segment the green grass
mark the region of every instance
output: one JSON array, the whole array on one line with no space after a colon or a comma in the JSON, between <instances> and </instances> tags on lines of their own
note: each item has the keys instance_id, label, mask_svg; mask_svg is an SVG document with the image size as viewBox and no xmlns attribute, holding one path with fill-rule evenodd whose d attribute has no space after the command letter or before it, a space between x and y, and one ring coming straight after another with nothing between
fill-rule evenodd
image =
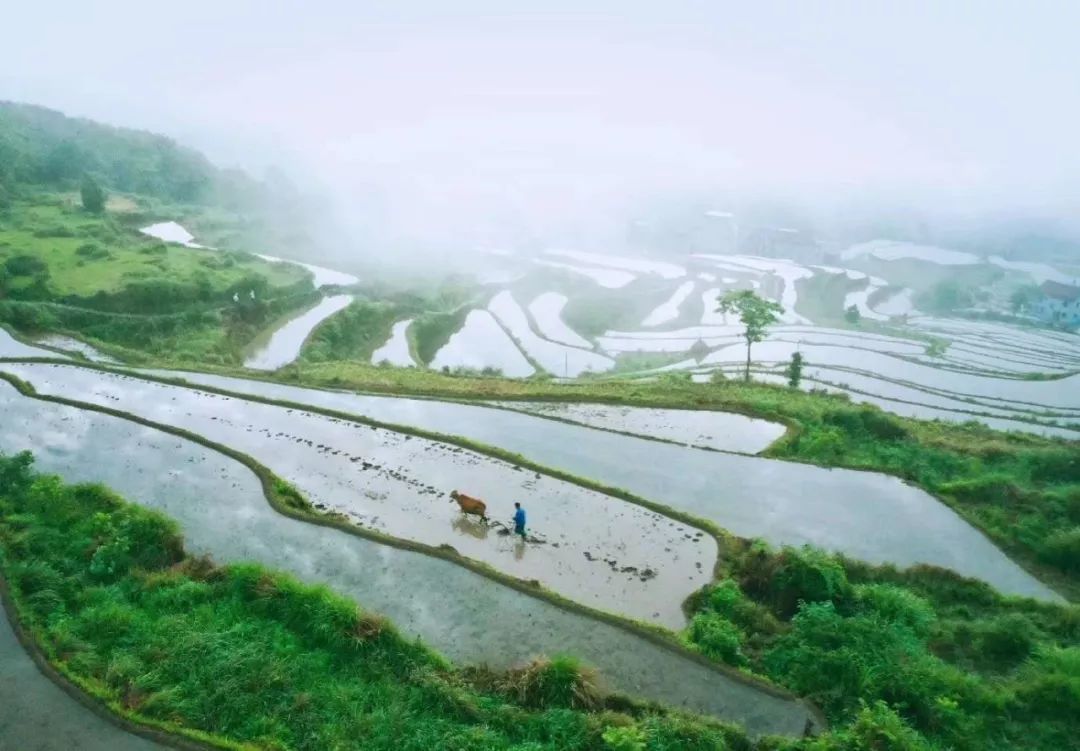
<instances>
[{"instance_id":1,"label":"green grass","mask_svg":"<svg viewBox=\"0 0 1080 751\"><path fill-rule=\"evenodd\" d=\"M62 194L28 194L0 216L0 320L30 335L52 330L73 335L134 362L153 355L197 362L239 365L244 348L274 319L318 300L307 271L295 266L272 264L245 253L196 250L162 243L139 234L136 227L147 220L132 212L129 202L120 202L116 215L96 216L83 211Z\"/></svg>"},{"instance_id":2,"label":"green grass","mask_svg":"<svg viewBox=\"0 0 1080 751\"><path fill-rule=\"evenodd\" d=\"M816 274L808 279L800 279L796 281L797 299L795 311L822 326L845 327L847 323L844 317L844 301L846 294L865 286L866 282L849 279L846 274Z\"/></svg>"},{"instance_id":3,"label":"green grass","mask_svg":"<svg viewBox=\"0 0 1080 751\"><path fill-rule=\"evenodd\" d=\"M835 725L818 739L747 739L735 728L605 695L592 672L570 656L543 658L506 673L456 668L424 646L402 638L388 622L327 590L251 564L220 566L185 554L176 524L159 514L129 505L99 485L70 485L32 472L30 454L0 459L0 562L21 622L59 672L127 719L227 747L279 748L644 749L738 749L762 751L850 751L858 749L1054 749L1067 747L1080 728L1080 609L1003 598L983 584L928 567L900 571L840 559L812 549L772 551L760 543L729 539L724 552L724 578L695 596L685 642L712 659L763 674L820 704Z\"/></svg>"},{"instance_id":4,"label":"green grass","mask_svg":"<svg viewBox=\"0 0 1080 751\"><path fill-rule=\"evenodd\" d=\"M67 204L60 196L48 195L33 199L17 201L4 218L0 216L0 264L16 256L27 255L41 260L46 265L51 299L88 298L98 294L112 294L135 282L158 279L205 285L209 295L220 296L253 273L264 277L269 287L287 287L303 281L308 273L299 267L270 263L249 254L197 250L166 244L145 236L109 215L99 217Z\"/></svg>"},{"instance_id":5,"label":"green grass","mask_svg":"<svg viewBox=\"0 0 1080 751\"><path fill-rule=\"evenodd\" d=\"M910 745L869 745L855 748L925 748L982 751L1014 749L1054 749L1068 747L1080 731L1080 608L1000 597L986 585L926 567L902 571L848 561L812 549L771 551L759 543L728 550L729 578L710 587L698 596L695 615L685 635L688 642L717 660L759 672L819 704L835 727L854 728L869 706L882 706L903 719Z\"/></svg>"},{"instance_id":6,"label":"green grass","mask_svg":"<svg viewBox=\"0 0 1080 751\"><path fill-rule=\"evenodd\" d=\"M397 304L356 300L342 311L329 318L314 329L302 348L301 359L311 362L333 360L356 360L369 363L373 352L384 344L390 337L393 323L408 316Z\"/></svg>"},{"instance_id":7,"label":"green grass","mask_svg":"<svg viewBox=\"0 0 1080 751\"><path fill-rule=\"evenodd\" d=\"M740 731L708 720L659 710L600 693L590 671L568 656L544 659L502 675L476 669L460 671L425 646L401 637L391 624L322 587L305 586L291 577L250 564L220 566L185 554L176 524L158 513L127 504L99 485L72 485L32 473L29 454L0 460L0 562L22 625L64 676L126 718L223 746L277 749L606 749L603 735L613 727L632 728L655 750L753 748Z\"/></svg>"},{"instance_id":8,"label":"green grass","mask_svg":"<svg viewBox=\"0 0 1080 751\"><path fill-rule=\"evenodd\" d=\"M565 323L572 329L587 338L599 336L609 330L639 330L642 322L651 311L667 300L679 285L679 281L673 282L650 276L642 276L620 289L607 289L590 282L580 293L571 296L562 313ZM692 294L680 308L680 318L664 325L673 328L701 321L701 294Z\"/></svg>"},{"instance_id":9,"label":"green grass","mask_svg":"<svg viewBox=\"0 0 1080 751\"><path fill-rule=\"evenodd\" d=\"M426 312L417 317L409 328L408 335L411 349L419 362L426 365L432 361L436 354L463 325L467 316L471 309L470 305L464 305L450 312Z\"/></svg>"}]
</instances>

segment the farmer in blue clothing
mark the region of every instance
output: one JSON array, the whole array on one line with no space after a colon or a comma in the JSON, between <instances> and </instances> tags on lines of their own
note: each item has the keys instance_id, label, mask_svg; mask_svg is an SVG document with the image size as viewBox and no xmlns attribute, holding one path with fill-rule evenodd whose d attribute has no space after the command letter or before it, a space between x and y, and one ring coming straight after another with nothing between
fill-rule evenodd
<instances>
[{"instance_id":1,"label":"farmer in blue clothing","mask_svg":"<svg viewBox=\"0 0 1080 751\"><path fill-rule=\"evenodd\" d=\"M514 505L516 510L513 519L515 528L514 533L521 536L523 540L526 534L525 532L526 514L524 509L522 509L520 503L516 502Z\"/></svg>"}]
</instances>

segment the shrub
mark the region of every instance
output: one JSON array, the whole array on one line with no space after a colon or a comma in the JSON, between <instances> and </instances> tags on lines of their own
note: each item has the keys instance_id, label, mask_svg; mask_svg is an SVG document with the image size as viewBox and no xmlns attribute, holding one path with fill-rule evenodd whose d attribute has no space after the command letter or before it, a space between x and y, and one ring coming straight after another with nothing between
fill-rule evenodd
<instances>
[{"instance_id":1,"label":"shrub","mask_svg":"<svg viewBox=\"0 0 1080 751\"><path fill-rule=\"evenodd\" d=\"M690 640L707 655L731 665L742 665L747 661L742 652L742 645L745 637L736 625L715 612L703 612L695 615L691 622L689 629Z\"/></svg>"},{"instance_id":2,"label":"shrub","mask_svg":"<svg viewBox=\"0 0 1080 751\"><path fill-rule=\"evenodd\" d=\"M731 580L725 580L717 585L709 595L709 602L713 610L729 618L733 617L738 607L745 599L737 584Z\"/></svg>"},{"instance_id":3,"label":"shrub","mask_svg":"<svg viewBox=\"0 0 1080 751\"><path fill-rule=\"evenodd\" d=\"M966 503L976 503L1006 505L1023 499L1025 494L1016 484L1014 475L1002 473L988 473L974 478L966 478L941 484L937 489L942 493L951 495L957 499Z\"/></svg>"},{"instance_id":4,"label":"shrub","mask_svg":"<svg viewBox=\"0 0 1080 751\"><path fill-rule=\"evenodd\" d=\"M5 269L10 276L33 276L47 271L47 264L41 259L33 255L20 254L7 259L4 265Z\"/></svg>"},{"instance_id":5,"label":"shrub","mask_svg":"<svg viewBox=\"0 0 1080 751\"><path fill-rule=\"evenodd\" d=\"M659 377L662 382L674 386L682 386L692 384L692 374L687 371L671 371L663 374Z\"/></svg>"},{"instance_id":6,"label":"shrub","mask_svg":"<svg viewBox=\"0 0 1080 751\"><path fill-rule=\"evenodd\" d=\"M799 453L810 458L829 460L838 458L844 453L846 442L843 432L837 427L811 428L807 434L799 439Z\"/></svg>"},{"instance_id":7,"label":"shrub","mask_svg":"<svg viewBox=\"0 0 1080 751\"><path fill-rule=\"evenodd\" d=\"M69 227L57 224L36 229L33 233L34 237L39 238L71 238L76 236L74 231Z\"/></svg>"},{"instance_id":8,"label":"shrub","mask_svg":"<svg viewBox=\"0 0 1080 751\"><path fill-rule=\"evenodd\" d=\"M763 659L769 675L793 690L818 701L831 717L841 717L856 708L861 700L883 700L907 704L910 712L928 717L932 712L935 698L944 692L943 664L928 654L924 645L907 626L886 621L875 615L862 614L847 618L842 617L831 602L805 603L793 619L791 632L779 638Z\"/></svg>"},{"instance_id":9,"label":"shrub","mask_svg":"<svg viewBox=\"0 0 1080 751\"><path fill-rule=\"evenodd\" d=\"M921 636L925 636L936 617L934 610L928 602L908 589L889 584L866 584L855 587L855 598L861 609L872 612L887 621L905 625Z\"/></svg>"},{"instance_id":10,"label":"shrub","mask_svg":"<svg viewBox=\"0 0 1080 751\"><path fill-rule=\"evenodd\" d=\"M106 249L95 243L86 243L77 248L75 252L79 256L88 260L99 260L111 257L110 252Z\"/></svg>"},{"instance_id":11,"label":"shrub","mask_svg":"<svg viewBox=\"0 0 1080 751\"><path fill-rule=\"evenodd\" d=\"M1062 530L1050 535L1045 541L1040 552L1042 558L1047 562L1069 573L1074 574L1080 573L1080 525L1066 530Z\"/></svg>"},{"instance_id":12,"label":"shrub","mask_svg":"<svg viewBox=\"0 0 1080 751\"><path fill-rule=\"evenodd\" d=\"M781 614L787 615L795 612L800 601L841 603L851 595L851 588L842 564L833 556L809 545L799 549L785 547L779 557L778 565L770 587L770 594L773 602Z\"/></svg>"},{"instance_id":13,"label":"shrub","mask_svg":"<svg viewBox=\"0 0 1080 751\"><path fill-rule=\"evenodd\" d=\"M1036 644L1036 632L1034 624L1027 618L1017 612L994 618L982 624L979 630L978 643L980 652L995 663L1011 666L1019 663L1030 655Z\"/></svg>"},{"instance_id":14,"label":"shrub","mask_svg":"<svg viewBox=\"0 0 1080 751\"><path fill-rule=\"evenodd\" d=\"M624 727L609 727L603 732L602 738L608 751L646 751L646 741L644 733L635 726L626 726Z\"/></svg>"},{"instance_id":15,"label":"shrub","mask_svg":"<svg viewBox=\"0 0 1080 751\"><path fill-rule=\"evenodd\" d=\"M798 388L801 382L802 375L804 364L804 360L801 352L797 351L792 356L792 358L787 367L786 375L788 380L789 387L794 388Z\"/></svg>"},{"instance_id":16,"label":"shrub","mask_svg":"<svg viewBox=\"0 0 1080 751\"><path fill-rule=\"evenodd\" d=\"M98 513L94 519L95 537L101 541L92 556L90 570L95 575L107 580L124 575L133 568L153 570L169 566L183 558L183 547L177 524L158 512L132 506L127 506L109 515ZM90 490L105 492L94 486L89 486Z\"/></svg>"},{"instance_id":17,"label":"shrub","mask_svg":"<svg viewBox=\"0 0 1080 751\"><path fill-rule=\"evenodd\" d=\"M12 456L5 456L0 453L0 490L7 493L14 493L22 490L29 486L33 479L32 465L34 461L32 453L28 451L23 451Z\"/></svg>"},{"instance_id":18,"label":"shrub","mask_svg":"<svg viewBox=\"0 0 1080 751\"><path fill-rule=\"evenodd\" d=\"M594 709L602 704L602 695L595 670L584 666L575 658L568 656L557 656L550 659L538 658L522 668L507 672L501 683L501 688L516 696L517 700L525 706L540 708Z\"/></svg>"},{"instance_id":19,"label":"shrub","mask_svg":"<svg viewBox=\"0 0 1080 751\"><path fill-rule=\"evenodd\" d=\"M1066 648L1046 647L1040 649L1034 657L1026 663L1019 673L1016 691L1016 701L1022 712L1040 717L1053 718L1071 717L1080 719L1080 647L1072 646Z\"/></svg>"},{"instance_id":20,"label":"shrub","mask_svg":"<svg viewBox=\"0 0 1080 751\"><path fill-rule=\"evenodd\" d=\"M1028 466L1032 480L1039 483L1074 482L1080 479L1080 453L1074 450L1058 449L1026 452L1021 455L1022 461Z\"/></svg>"},{"instance_id":21,"label":"shrub","mask_svg":"<svg viewBox=\"0 0 1080 751\"><path fill-rule=\"evenodd\" d=\"M92 213L99 214L103 212L105 208L107 197L105 190L100 185L92 176L85 175L80 187L80 195L82 204L85 209Z\"/></svg>"},{"instance_id":22,"label":"shrub","mask_svg":"<svg viewBox=\"0 0 1080 751\"><path fill-rule=\"evenodd\" d=\"M908 437L908 431L898 419L876 408L865 406L857 407L853 406L827 410L822 417L825 423L839 427L849 434L856 435L867 434L874 438L882 440L899 440Z\"/></svg>"},{"instance_id":23,"label":"shrub","mask_svg":"<svg viewBox=\"0 0 1080 751\"><path fill-rule=\"evenodd\" d=\"M931 751L933 747L929 742L907 724L901 716L884 702L878 701L868 706L863 706L850 727L829 734L812 740L805 747L805 751Z\"/></svg>"}]
</instances>

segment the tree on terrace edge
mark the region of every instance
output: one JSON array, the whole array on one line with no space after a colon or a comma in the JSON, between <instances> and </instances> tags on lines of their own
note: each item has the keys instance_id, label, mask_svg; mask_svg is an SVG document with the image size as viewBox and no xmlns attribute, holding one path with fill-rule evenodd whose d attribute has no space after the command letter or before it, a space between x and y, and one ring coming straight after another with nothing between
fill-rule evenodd
<instances>
[{"instance_id":1,"label":"tree on terrace edge","mask_svg":"<svg viewBox=\"0 0 1080 751\"><path fill-rule=\"evenodd\" d=\"M778 322L778 316L785 311L781 305L771 300L764 299L751 290L734 290L726 293L720 298L717 312L725 313L738 313L740 320L745 328L743 336L747 344L747 353L745 379L748 383L750 379L751 351L752 344L763 340L768 327Z\"/></svg>"}]
</instances>

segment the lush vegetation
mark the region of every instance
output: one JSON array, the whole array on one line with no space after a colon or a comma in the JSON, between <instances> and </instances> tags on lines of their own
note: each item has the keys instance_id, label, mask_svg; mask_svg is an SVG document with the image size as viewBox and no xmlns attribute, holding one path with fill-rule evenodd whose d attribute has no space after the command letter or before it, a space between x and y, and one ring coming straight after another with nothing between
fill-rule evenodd
<instances>
[{"instance_id":1,"label":"lush vegetation","mask_svg":"<svg viewBox=\"0 0 1080 751\"><path fill-rule=\"evenodd\" d=\"M560 271L543 275L535 275L537 279L529 281L531 295L516 295L520 301L526 301L536 294L554 289L564 289L572 292L562 314L563 321L573 330L586 337L599 336L610 330L637 330L651 311L669 299L679 284L670 281L648 276L639 277L625 286L617 289L600 288L594 282L581 280L572 272ZM679 310L679 317L665 324L675 328L700 322L703 310L700 293L686 299Z\"/></svg>"},{"instance_id":2,"label":"lush vegetation","mask_svg":"<svg viewBox=\"0 0 1080 751\"><path fill-rule=\"evenodd\" d=\"M823 326L843 326L846 319L843 304L846 295L866 284L861 280L852 280L845 274L815 274L811 277L795 281L797 293L796 312Z\"/></svg>"},{"instance_id":3,"label":"lush vegetation","mask_svg":"<svg viewBox=\"0 0 1080 751\"><path fill-rule=\"evenodd\" d=\"M383 284L363 286L356 289L357 299L348 308L323 322L311 333L301 353L301 360L306 362L355 361L369 364L373 352L388 340L394 323L406 319L414 319L407 332L410 350L414 358L425 364L431 361L437 352L462 326L471 308L484 306L484 290L471 280L449 277L437 285L413 287L407 290Z\"/></svg>"},{"instance_id":4,"label":"lush vegetation","mask_svg":"<svg viewBox=\"0 0 1080 751\"><path fill-rule=\"evenodd\" d=\"M599 691L593 673L568 656L544 659L505 674L456 669L426 647L402 637L389 623L324 588L305 586L288 576L248 564L223 566L185 554L176 524L157 513L127 504L99 485L65 486L58 478L34 475L29 454L0 459L0 561L22 620L50 661L83 689L108 701L114 711L143 722L215 742L233 741L271 749L509 749L537 751L544 749L750 749L751 745L739 730L709 721L642 707Z\"/></svg>"},{"instance_id":5,"label":"lush vegetation","mask_svg":"<svg viewBox=\"0 0 1080 751\"><path fill-rule=\"evenodd\" d=\"M122 211L93 216L76 204L74 197L57 194L36 194L31 198L16 201L6 214L0 214L0 298L34 301L48 301L112 312L142 314L178 312L224 305L237 293L264 295L272 289L303 289L308 275L301 268L284 264L273 264L245 253L199 251L166 244L139 233Z\"/></svg>"},{"instance_id":6,"label":"lush vegetation","mask_svg":"<svg viewBox=\"0 0 1080 751\"><path fill-rule=\"evenodd\" d=\"M697 597L696 612L686 634L687 641L715 659L759 672L817 703L837 727L858 725L868 706L883 707L903 720L905 740L868 748L925 748L982 751L993 749L1052 749L1068 747L1080 731L1080 609L1003 598L985 585L933 569L916 568L904 572L847 561L809 548L772 551L758 542L727 551L729 576Z\"/></svg>"},{"instance_id":7,"label":"lush vegetation","mask_svg":"<svg viewBox=\"0 0 1080 751\"><path fill-rule=\"evenodd\" d=\"M370 361L372 353L389 339L394 322L405 317L401 307L391 302L361 300L355 301L342 311L323 322L311 333L302 351L302 359L313 362L336 360L349 360Z\"/></svg>"},{"instance_id":8,"label":"lush vegetation","mask_svg":"<svg viewBox=\"0 0 1080 751\"><path fill-rule=\"evenodd\" d=\"M205 159L158 136L99 125L38 108L0 103L0 300L0 320L30 334L55 330L86 337L112 348L218 363L239 363L241 350L265 326L281 314L313 302L315 297L307 272L296 266L270 263L247 253L194 250L162 243L139 233L137 228L172 210L168 201L213 201L242 183L211 167Z\"/></svg>"},{"instance_id":9,"label":"lush vegetation","mask_svg":"<svg viewBox=\"0 0 1080 751\"><path fill-rule=\"evenodd\" d=\"M428 311L416 318L410 328L408 333L411 342L411 346L420 362L426 364L431 363L439 349L462 327L469 312L469 307L463 306L455 310L447 312Z\"/></svg>"},{"instance_id":10,"label":"lush vegetation","mask_svg":"<svg viewBox=\"0 0 1080 751\"><path fill-rule=\"evenodd\" d=\"M265 198L267 187L236 170L221 170L213 166L203 155L168 138L143 131L113 127L84 119L67 117L61 113L41 107L10 102L0 102L0 195L16 196L35 191L78 191L88 178L105 192L136 195L170 204L196 204L206 206L249 206Z\"/></svg>"},{"instance_id":11,"label":"lush vegetation","mask_svg":"<svg viewBox=\"0 0 1080 751\"><path fill-rule=\"evenodd\" d=\"M594 673L568 657L546 658L505 674L456 669L430 650L401 637L389 623L322 588L303 586L290 577L247 564L221 567L185 554L176 525L158 513L131 506L98 485L71 485L32 472L30 454L0 459L0 560L22 620L54 664L76 683L130 718L215 741L228 739L268 748L325 748L361 745L365 748L554 749L740 749L821 751L967 749L1052 749L1068 747L1080 727L1080 609L1002 598L985 585L927 567L903 571L860 564L807 548L772 551L762 544L729 539L724 551L724 578L695 597L686 643L714 660L767 676L822 706L834 727L818 738L748 740L735 728L651 709L602 693Z\"/></svg>"}]
</instances>

